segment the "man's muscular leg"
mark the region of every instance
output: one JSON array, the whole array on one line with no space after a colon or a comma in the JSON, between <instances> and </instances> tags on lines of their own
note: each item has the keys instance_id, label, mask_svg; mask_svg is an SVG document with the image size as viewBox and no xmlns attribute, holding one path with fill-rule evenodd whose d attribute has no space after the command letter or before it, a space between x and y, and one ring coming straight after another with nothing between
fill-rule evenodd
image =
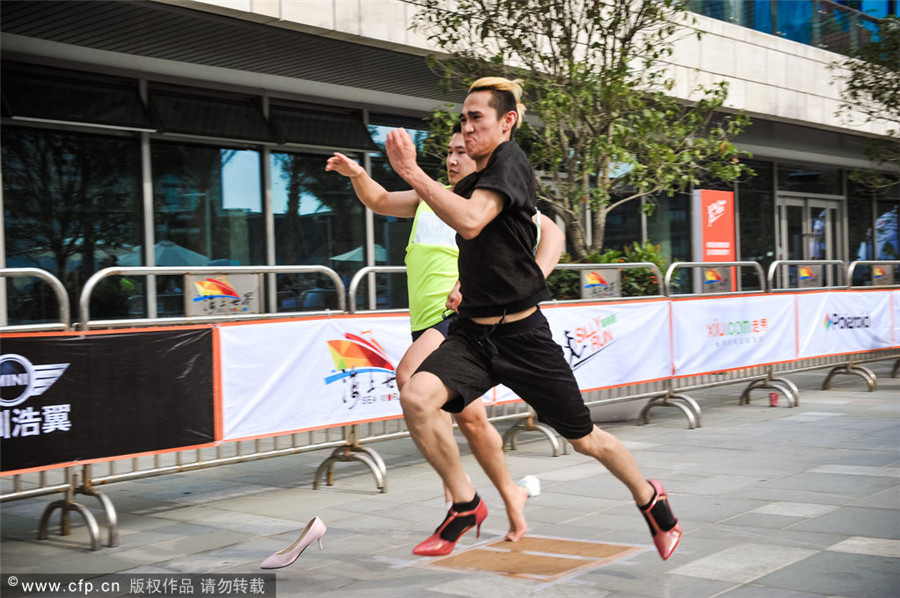
<instances>
[{"instance_id":1,"label":"man's muscular leg","mask_svg":"<svg viewBox=\"0 0 900 598\"><path fill-rule=\"evenodd\" d=\"M516 542L525 534L527 526L523 510L528 495L526 489L516 485L509 472L503 451L502 439L498 431L487 419L487 414L483 402L479 399L469 405L455 417L461 431L466 438L473 453L480 465L499 492L505 505L509 520L509 531L505 539Z\"/></svg>"}]
</instances>

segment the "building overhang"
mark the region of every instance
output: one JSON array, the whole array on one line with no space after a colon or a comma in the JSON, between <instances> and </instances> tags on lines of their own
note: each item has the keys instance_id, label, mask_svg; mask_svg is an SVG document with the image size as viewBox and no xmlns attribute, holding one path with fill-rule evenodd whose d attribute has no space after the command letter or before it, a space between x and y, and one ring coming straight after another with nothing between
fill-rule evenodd
<instances>
[{"instance_id":1,"label":"building overhang","mask_svg":"<svg viewBox=\"0 0 900 598\"><path fill-rule=\"evenodd\" d=\"M159 78L174 82L204 82L214 87L255 89L274 95L332 101L355 106L378 106L422 115L448 102L461 102L462 96L442 92L438 78L429 68L425 56L341 40L178 6L145 1L41 1L6 0L0 4L0 30L3 36L3 58L63 67L97 70L113 74Z\"/></svg>"}]
</instances>

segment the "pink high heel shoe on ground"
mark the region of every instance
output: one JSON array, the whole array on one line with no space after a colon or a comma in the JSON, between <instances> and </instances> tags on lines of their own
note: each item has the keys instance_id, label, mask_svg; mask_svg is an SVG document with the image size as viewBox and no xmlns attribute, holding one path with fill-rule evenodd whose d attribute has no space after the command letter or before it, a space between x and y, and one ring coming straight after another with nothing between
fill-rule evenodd
<instances>
[{"instance_id":1,"label":"pink high heel shoe on ground","mask_svg":"<svg viewBox=\"0 0 900 598\"><path fill-rule=\"evenodd\" d=\"M682 527L672 512L668 502L668 497L661 483L656 480L651 479L647 480L655 491L654 499L644 508L639 508L648 524L656 547L663 560L667 560L674 551L680 541L682 534ZM663 510L662 515L667 515L675 524L667 530L663 531L653 512L654 508Z\"/></svg>"},{"instance_id":2,"label":"pink high heel shoe on ground","mask_svg":"<svg viewBox=\"0 0 900 598\"><path fill-rule=\"evenodd\" d=\"M316 517L310 520L303 531L294 543L289 547L266 558L259 566L263 569L273 569L282 568L292 564L313 541L318 541L319 549L321 551L323 547L322 538L327 528L320 518Z\"/></svg>"}]
</instances>

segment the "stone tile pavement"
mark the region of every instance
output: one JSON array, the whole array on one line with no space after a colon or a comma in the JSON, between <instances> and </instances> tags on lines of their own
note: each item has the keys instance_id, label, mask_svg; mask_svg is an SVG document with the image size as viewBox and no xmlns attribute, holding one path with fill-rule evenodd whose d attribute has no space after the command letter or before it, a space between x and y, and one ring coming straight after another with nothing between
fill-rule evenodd
<instances>
[{"instance_id":1,"label":"stone tile pavement","mask_svg":"<svg viewBox=\"0 0 900 598\"><path fill-rule=\"evenodd\" d=\"M118 509L120 546L91 552L84 523L74 514L72 534L60 537L54 523L48 540L36 540L37 522L45 506L57 496L6 502L0 509L0 565L4 574L64 573L96 575L110 573L262 573L258 564L268 555L288 546L311 518L318 515L328 526L322 553L312 546L292 566L275 571L278 595L340 598L537 597L806 598L818 597L893 598L900 596L900 379L890 379L891 361L869 364L878 376L879 390L869 393L859 377L836 378L830 391L818 390L827 370L788 375L802 389L798 408L770 407L764 392L756 392L749 407L736 404L742 385L727 386L691 393L703 409L703 426L689 431L679 410L653 409L651 424L637 427L633 421L603 424L632 450L645 476L663 480L684 530L682 543L669 562L658 558L644 523L623 486L597 464L576 453L554 457L541 435L520 435L519 448L506 454L513 477L534 474L542 481L542 494L527 501L526 510L531 538L600 543L625 556L608 559L520 552L532 558L524 576L447 568L439 560L414 556L410 549L433 530L445 513L440 482L406 438L372 445L388 465L388 493L378 493L371 473L359 463L337 463L334 486L312 490L313 473L328 452L322 451L111 484L102 488ZM507 526L501 501L459 437L466 467L491 511L478 540L472 531L463 537L453 555L490 555ZM556 558L555 563L578 564L569 573L541 576L543 562L535 557ZM104 525L96 500L82 496L77 500L93 510ZM525 558L509 552L503 559Z\"/></svg>"}]
</instances>

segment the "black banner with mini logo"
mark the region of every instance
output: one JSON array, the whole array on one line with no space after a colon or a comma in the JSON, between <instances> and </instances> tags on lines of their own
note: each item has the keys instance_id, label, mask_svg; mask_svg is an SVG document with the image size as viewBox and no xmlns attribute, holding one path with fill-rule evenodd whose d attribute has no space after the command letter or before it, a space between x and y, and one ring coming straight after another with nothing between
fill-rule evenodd
<instances>
[{"instance_id":1,"label":"black banner with mini logo","mask_svg":"<svg viewBox=\"0 0 900 598\"><path fill-rule=\"evenodd\" d=\"M83 335L60 335L4 336L0 341L0 471L7 472L81 460L104 458L205 444L214 441L213 336L210 328Z\"/></svg>"}]
</instances>

